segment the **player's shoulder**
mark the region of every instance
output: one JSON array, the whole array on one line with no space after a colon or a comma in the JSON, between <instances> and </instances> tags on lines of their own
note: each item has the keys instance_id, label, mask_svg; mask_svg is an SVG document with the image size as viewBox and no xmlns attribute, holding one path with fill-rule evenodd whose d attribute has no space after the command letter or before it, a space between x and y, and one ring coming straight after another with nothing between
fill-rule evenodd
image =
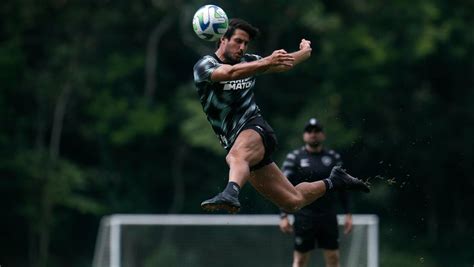
<instances>
[{"instance_id":1,"label":"player's shoulder","mask_svg":"<svg viewBox=\"0 0 474 267\"><path fill-rule=\"evenodd\" d=\"M242 58L242 62L249 62L258 60L262 58L262 57L256 54L252 54L246 53Z\"/></svg>"},{"instance_id":2,"label":"player's shoulder","mask_svg":"<svg viewBox=\"0 0 474 267\"><path fill-rule=\"evenodd\" d=\"M295 149L291 151L287 154L287 159L291 159L293 160L300 156L304 150L304 147L300 147L302 148Z\"/></svg>"},{"instance_id":3,"label":"player's shoulder","mask_svg":"<svg viewBox=\"0 0 474 267\"><path fill-rule=\"evenodd\" d=\"M326 149L324 150L325 154L329 155L335 159L338 160L340 160L341 157L340 154L333 149Z\"/></svg>"},{"instance_id":4,"label":"player's shoulder","mask_svg":"<svg viewBox=\"0 0 474 267\"><path fill-rule=\"evenodd\" d=\"M216 58L210 55L206 55L202 57L195 63L194 68L195 69L200 68L204 68L207 66L215 65L219 64L219 63Z\"/></svg>"}]
</instances>

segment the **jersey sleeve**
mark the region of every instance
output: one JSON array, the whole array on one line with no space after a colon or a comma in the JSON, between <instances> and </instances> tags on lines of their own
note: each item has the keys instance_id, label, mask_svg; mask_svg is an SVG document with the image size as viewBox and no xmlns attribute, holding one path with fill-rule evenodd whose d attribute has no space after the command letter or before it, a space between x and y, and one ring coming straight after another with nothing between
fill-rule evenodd
<instances>
[{"instance_id":1,"label":"jersey sleeve","mask_svg":"<svg viewBox=\"0 0 474 267\"><path fill-rule=\"evenodd\" d=\"M329 154L333 157L335 164L334 162L334 166L342 166L343 164L342 158L341 158L340 154L335 151L331 149L330 151L329 149Z\"/></svg>"},{"instance_id":2,"label":"jersey sleeve","mask_svg":"<svg viewBox=\"0 0 474 267\"><path fill-rule=\"evenodd\" d=\"M245 54L244 59L245 62L250 62L262 59L263 58L259 55L253 54Z\"/></svg>"},{"instance_id":3,"label":"jersey sleeve","mask_svg":"<svg viewBox=\"0 0 474 267\"><path fill-rule=\"evenodd\" d=\"M288 153L284 162L283 161L282 170L284 174L293 185L295 185L298 183L297 178L298 177L297 172L298 167L297 164L297 156L295 152L293 152L295 151Z\"/></svg>"},{"instance_id":4,"label":"jersey sleeve","mask_svg":"<svg viewBox=\"0 0 474 267\"><path fill-rule=\"evenodd\" d=\"M211 79L211 75L215 69L222 65L214 58L210 56L206 56L201 59L195 64L193 73L194 75L194 79L195 83L208 82L212 82Z\"/></svg>"}]
</instances>

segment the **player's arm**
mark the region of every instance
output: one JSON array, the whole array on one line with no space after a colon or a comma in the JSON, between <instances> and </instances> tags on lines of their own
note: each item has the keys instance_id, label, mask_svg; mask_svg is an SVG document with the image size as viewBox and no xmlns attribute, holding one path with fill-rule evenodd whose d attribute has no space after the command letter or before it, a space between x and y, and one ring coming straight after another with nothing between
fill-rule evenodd
<instances>
[{"instance_id":1,"label":"player's arm","mask_svg":"<svg viewBox=\"0 0 474 267\"><path fill-rule=\"evenodd\" d=\"M256 75L258 74L267 73L269 69L274 68L290 68L293 66L295 59L291 54L289 54L284 50L276 50L269 56L254 61L248 62L244 62L233 65L223 64L216 69L212 72L211 79L213 82L234 80L241 79Z\"/></svg>"},{"instance_id":2,"label":"player's arm","mask_svg":"<svg viewBox=\"0 0 474 267\"><path fill-rule=\"evenodd\" d=\"M339 193L339 197L342 205L342 209L345 215L344 224L344 233L347 234L351 232L352 228L352 215L350 207L351 206L349 193L348 192L344 190L340 190Z\"/></svg>"},{"instance_id":3,"label":"player's arm","mask_svg":"<svg viewBox=\"0 0 474 267\"><path fill-rule=\"evenodd\" d=\"M283 164L281 169L284 174L293 185L297 184L298 183L297 178L298 177L297 170L298 169L296 155L294 152L288 154ZM291 233L293 229L288 219L288 214L285 210L280 210L280 230L285 233Z\"/></svg>"},{"instance_id":4,"label":"player's arm","mask_svg":"<svg viewBox=\"0 0 474 267\"><path fill-rule=\"evenodd\" d=\"M291 233L293 232L293 228L288 218L287 214L283 214L285 215L280 215L280 219L279 226L280 230L284 233Z\"/></svg>"},{"instance_id":5,"label":"player's arm","mask_svg":"<svg viewBox=\"0 0 474 267\"><path fill-rule=\"evenodd\" d=\"M339 190L338 194L342 209L345 214L349 214L351 213L350 208L351 210L351 206L350 197L348 191L344 190ZM340 155L336 152L333 154L335 162L335 166L343 166L343 162Z\"/></svg>"},{"instance_id":6,"label":"player's arm","mask_svg":"<svg viewBox=\"0 0 474 267\"><path fill-rule=\"evenodd\" d=\"M345 217L344 226L344 234L349 234L352 230L353 226L352 215L353 214L347 213Z\"/></svg>"},{"instance_id":7,"label":"player's arm","mask_svg":"<svg viewBox=\"0 0 474 267\"><path fill-rule=\"evenodd\" d=\"M344 234L349 234L352 230L353 224L352 220L351 205L350 196L348 192L344 190L340 190L339 193L339 198L341 202L342 209L345 214L344 223ZM344 165L338 153L335 154L335 159L337 160L336 165L340 166Z\"/></svg>"},{"instance_id":8,"label":"player's arm","mask_svg":"<svg viewBox=\"0 0 474 267\"><path fill-rule=\"evenodd\" d=\"M294 59L293 65L291 66L284 65L274 66L268 69L265 73L270 73L287 71L291 69L298 64L308 59L311 55L312 50L310 41L305 39L302 39L299 46L300 50L291 53L288 55L291 55Z\"/></svg>"},{"instance_id":9,"label":"player's arm","mask_svg":"<svg viewBox=\"0 0 474 267\"><path fill-rule=\"evenodd\" d=\"M295 58L294 66L308 59L311 55L312 50L310 41L305 39L302 39L300 43L300 50L297 51L289 54Z\"/></svg>"}]
</instances>

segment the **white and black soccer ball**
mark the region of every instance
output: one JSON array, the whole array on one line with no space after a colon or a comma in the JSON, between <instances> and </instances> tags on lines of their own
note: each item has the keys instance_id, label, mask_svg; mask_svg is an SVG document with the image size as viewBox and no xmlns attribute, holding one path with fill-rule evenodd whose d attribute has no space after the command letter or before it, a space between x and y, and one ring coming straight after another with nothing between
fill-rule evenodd
<instances>
[{"instance_id":1,"label":"white and black soccer ball","mask_svg":"<svg viewBox=\"0 0 474 267\"><path fill-rule=\"evenodd\" d=\"M207 41L215 41L219 39L226 31L228 27L228 18L225 12L219 7L215 5L205 5L197 10L193 17L193 28L198 37Z\"/></svg>"}]
</instances>

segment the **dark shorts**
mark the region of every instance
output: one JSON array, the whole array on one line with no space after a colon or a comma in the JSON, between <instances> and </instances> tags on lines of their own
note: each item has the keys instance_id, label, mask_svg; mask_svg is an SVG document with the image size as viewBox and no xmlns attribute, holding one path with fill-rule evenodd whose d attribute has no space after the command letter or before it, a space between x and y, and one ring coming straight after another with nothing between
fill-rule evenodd
<instances>
[{"instance_id":1,"label":"dark shorts","mask_svg":"<svg viewBox=\"0 0 474 267\"><path fill-rule=\"evenodd\" d=\"M257 132L261 136L265 150L264 157L260 162L255 165L250 167L250 171L254 171L263 167L273 162L274 162L271 157L273 153L274 153L276 149L278 144L276 136L273 129L271 127L261 116L252 119L248 122L246 124L241 130L242 131L248 129L252 129Z\"/></svg>"},{"instance_id":2,"label":"dark shorts","mask_svg":"<svg viewBox=\"0 0 474 267\"><path fill-rule=\"evenodd\" d=\"M301 216L295 215L294 232L295 236L294 245L294 249L299 252L304 253L314 249L317 242L318 248L331 250L335 250L339 248L339 233L337 219L336 215L324 216L317 217Z\"/></svg>"}]
</instances>

